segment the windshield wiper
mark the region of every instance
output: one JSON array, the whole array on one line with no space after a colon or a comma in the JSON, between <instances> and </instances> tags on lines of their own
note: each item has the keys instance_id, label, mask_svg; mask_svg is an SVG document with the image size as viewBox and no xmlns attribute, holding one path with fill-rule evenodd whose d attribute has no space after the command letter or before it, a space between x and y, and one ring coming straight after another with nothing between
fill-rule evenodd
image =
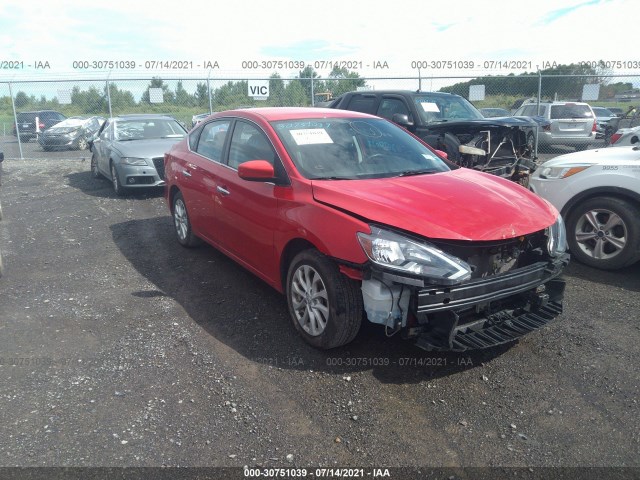
<instances>
[{"instance_id":1,"label":"windshield wiper","mask_svg":"<svg viewBox=\"0 0 640 480\"><path fill-rule=\"evenodd\" d=\"M315 177L311 179L313 180L353 180L353 177L347 177L333 176L330 176L326 177Z\"/></svg>"},{"instance_id":2,"label":"windshield wiper","mask_svg":"<svg viewBox=\"0 0 640 480\"><path fill-rule=\"evenodd\" d=\"M412 170L404 171L396 175L397 177L412 176L426 174L436 173L437 171L438 170L430 169L423 169L421 170Z\"/></svg>"}]
</instances>

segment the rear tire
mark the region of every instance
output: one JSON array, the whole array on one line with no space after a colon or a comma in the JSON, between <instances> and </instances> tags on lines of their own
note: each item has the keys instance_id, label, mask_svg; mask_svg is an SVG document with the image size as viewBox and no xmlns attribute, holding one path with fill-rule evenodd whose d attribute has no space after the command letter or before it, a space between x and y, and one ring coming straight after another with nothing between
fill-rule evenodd
<instances>
[{"instance_id":1,"label":"rear tire","mask_svg":"<svg viewBox=\"0 0 640 480\"><path fill-rule=\"evenodd\" d=\"M181 192L177 192L173 198L172 213L177 240L182 246L190 248L199 245L201 242L197 236L193 234L189 216L183 196Z\"/></svg>"},{"instance_id":2,"label":"rear tire","mask_svg":"<svg viewBox=\"0 0 640 480\"><path fill-rule=\"evenodd\" d=\"M582 263L597 268L608 270L618 269L632 264L640 260L640 221L637 215L637 207L624 200L612 197L598 197L584 201L572 209L567 219L567 240L572 256Z\"/></svg>"},{"instance_id":3,"label":"rear tire","mask_svg":"<svg viewBox=\"0 0 640 480\"><path fill-rule=\"evenodd\" d=\"M77 147L77 149L80 150L85 150L88 148L89 144L86 138L82 137L78 140Z\"/></svg>"},{"instance_id":4,"label":"rear tire","mask_svg":"<svg viewBox=\"0 0 640 480\"><path fill-rule=\"evenodd\" d=\"M345 345L355 338L361 326L363 315L363 307L362 294L358 283L348 278L340 272L336 263L316 250L311 249L300 252L289 265L286 283L286 292L290 316L296 329L306 342L317 348L328 349Z\"/></svg>"}]
</instances>

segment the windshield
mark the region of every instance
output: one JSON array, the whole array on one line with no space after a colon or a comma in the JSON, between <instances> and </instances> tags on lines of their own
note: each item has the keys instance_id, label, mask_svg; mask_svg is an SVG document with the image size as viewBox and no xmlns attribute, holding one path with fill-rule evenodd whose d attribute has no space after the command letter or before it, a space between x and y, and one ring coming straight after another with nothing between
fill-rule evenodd
<instances>
[{"instance_id":1,"label":"windshield","mask_svg":"<svg viewBox=\"0 0 640 480\"><path fill-rule=\"evenodd\" d=\"M426 124L460 120L483 119L483 115L469 102L464 98L456 96L447 96L422 94L414 97L417 109L424 123Z\"/></svg>"},{"instance_id":2,"label":"windshield","mask_svg":"<svg viewBox=\"0 0 640 480\"><path fill-rule=\"evenodd\" d=\"M428 148L405 131L390 122L380 119L323 118L317 119L292 120L271 122L299 172L308 179L336 179L379 178L449 171L447 164Z\"/></svg>"},{"instance_id":3,"label":"windshield","mask_svg":"<svg viewBox=\"0 0 640 480\"><path fill-rule=\"evenodd\" d=\"M121 120L116 123L115 128L115 139L121 141L166 138L179 138L184 136L186 132L182 126L174 119L162 119L154 118L150 119Z\"/></svg>"}]
</instances>

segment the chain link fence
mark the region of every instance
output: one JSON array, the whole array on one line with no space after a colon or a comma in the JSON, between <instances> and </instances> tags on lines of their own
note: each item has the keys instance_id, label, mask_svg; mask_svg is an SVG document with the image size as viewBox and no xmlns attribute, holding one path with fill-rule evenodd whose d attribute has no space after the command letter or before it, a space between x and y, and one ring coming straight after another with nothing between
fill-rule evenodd
<instances>
[{"instance_id":1,"label":"chain link fence","mask_svg":"<svg viewBox=\"0 0 640 480\"><path fill-rule=\"evenodd\" d=\"M397 78L362 78L355 74L340 78L282 78L275 74L268 78L173 78L167 77L78 80L0 82L0 148L7 158L21 158L37 156L43 151L37 144L38 135L49 126L40 118L33 137L20 130L27 125L21 122L21 113L51 111L67 116L95 116L103 118L125 114L158 113L172 115L190 129L195 115L242 107L279 106L319 106L345 92L361 89L401 89L451 92L467 98L478 108L499 110L481 110L488 116L497 113L504 115L513 114L523 101L587 101L593 106L613 107L624 113L640 105L640 75L544 75L533 73L521 75L458 77L421 76ZM256 85L268 88L268 96L257 97Z\"/></svg>"}]
</instances>

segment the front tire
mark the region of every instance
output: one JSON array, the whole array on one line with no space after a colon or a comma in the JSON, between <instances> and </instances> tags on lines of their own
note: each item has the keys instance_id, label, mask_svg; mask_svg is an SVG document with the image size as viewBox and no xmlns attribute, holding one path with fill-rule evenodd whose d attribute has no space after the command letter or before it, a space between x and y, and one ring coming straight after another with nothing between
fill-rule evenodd
<instances>
[{"instance_id":1,"label":"front tire","mask_svg":"<svg viewBox=\"0 0 640 480\"><path fill-rule=\"evenodd\" d=\"M119 196L123 196L125 193L125 187L122 186L119 179L116 168L114 163L112 162L110 167L112 184L115 193Z\"/></svg>"},{"instance_id":2,"label":"front tire","mask_svg":"<svg viewBox=\"0 0 640 480\"><path fill-rule=\"evenodd\" d=\"M608 270L618 269L633 264L640 259L640 221L636 215L637 208L625 200L612 197L599 197L584 201L573 208L567 219L567 238L571 254L580 262L593 267Z\"/></svg>"},{"instance_id":3,"label":"front tire","mask_svg":"<svg viewBox=\"0 0 640 480\"><path fill-rule=\"evenodd\" d=\"M289 310L294 326L306 342L317 348L328 349L345 345L354 339L360 328L363 315L362 295L358 283L348 278L339 271L337 264L316 250L306 250L296 255L289 267L286 282L286 292Z\"/></svg>"},{"instance_id":4,"label":"front tire","mask_svg":"<svg viewBox=\"0 0 640 480\"><path fill-rule=\"evenodd\" d=\"M197 236L193 234L189 216L183 196L181 192L177 192L173 198L172 213L177 239L180 244L185 247L194 247L200 244L200 240Z\"/></svg>"},{"instance_id":5,"label":"front tire","mask_svg":"<svg viewBox=\"0 0 640 480\"><path fill-rule=\"evenodd\" d=\"M93 154L91 160L91 172L93 179L98 179L103 176L102 175L99 170L98 168L97 159L95 154Z\"/></svg>"}]
</instances>

